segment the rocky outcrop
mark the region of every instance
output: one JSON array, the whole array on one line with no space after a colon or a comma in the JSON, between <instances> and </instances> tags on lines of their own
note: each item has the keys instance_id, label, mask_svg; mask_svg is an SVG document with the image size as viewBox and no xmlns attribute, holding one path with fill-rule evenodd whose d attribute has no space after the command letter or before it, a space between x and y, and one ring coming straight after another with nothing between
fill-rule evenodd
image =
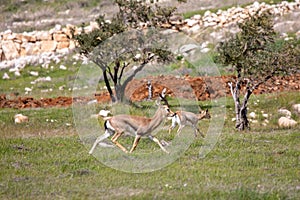
<instances>
[{"instance_id":1,"label":"rocky outcrop","mask_svg":"<svg viewBox=\"0 0 300 200\"><path fill-rule=\"evenodd\" d=\"M291 2L283 1L278 4L271 5L264 3L255 2L252 4L243 8L241 7L233 7L226 10L219 10L215 13L213 13L209 10L205 12L203 16L199 15L195 15L189 19L184 20L182 23L178 23L178 21L172 22L171 21L173 28L181 29L189 33L194 32L198 30L202 27L226 28L234 24L240 23L247 19L251 16L255 15L256 12L261 13L265 11L269 11L271 13L276 16L281 16L294 11L300 9L300 1L296 0L295 2Z\"/></svg>"},{"instance_id":2,"label":"rocky outcrop","mask_svg":"<svg viewBox=\"0 0 300 200\"><path fill-rule=\"evenodd\" d=\"M1 48L0 51L1 57L1 61L6 60L10 60L15 59L22 56L29 56L41 54L45 52L53 52L62 54L67 53L75 47L75 44L73 40L71 40L71 28L75 28L71 25L64 28L57 26L53 29L49 31L39 31L20 33L14 33L8 30L0 34L1 43L0 41Z\"/></svg>"}]
</instances>

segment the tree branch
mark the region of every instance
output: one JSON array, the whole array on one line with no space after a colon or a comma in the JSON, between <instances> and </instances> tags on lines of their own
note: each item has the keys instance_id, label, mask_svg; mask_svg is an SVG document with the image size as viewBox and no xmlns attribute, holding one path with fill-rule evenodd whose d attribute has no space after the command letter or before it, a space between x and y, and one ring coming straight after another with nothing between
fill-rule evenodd
<instances>
[{"instance_id":1,"label":"tree branch","mask_svg":"<svg viewBox=\"0 0 300 200\"><path fill-rule=\"evenodd\" d=\"M233 87L233 83L231 82L227 84L229 85L232 96L234 99L235 102L235 93Z\"/></svg>"},{"instance_id":2,"label":"tree branch","mask_svg":"<svg viewBox=\"0 0 300 200\"><path fill-rule=\"evenodd\" d=\"M120 83L122 77L124 72L124 69L129 66L130 63L124 63L122 68L121 71L121 72L118 78L118 82Z\"/></svg>"},{"instance_id":3,"label":"tree branch","mask_svg":"<svg viewBox=\"0 0 300 200\"><path fill-rule=\"evenodd\" d=\"M139 67L135 69L133 73L124 81L123 85L123 89L125 89L126 85L134 78L136 74L142 70L150 61L154 56L154 54L152 55L145 60L144 61Z\"/></svg>"}]
</instances>

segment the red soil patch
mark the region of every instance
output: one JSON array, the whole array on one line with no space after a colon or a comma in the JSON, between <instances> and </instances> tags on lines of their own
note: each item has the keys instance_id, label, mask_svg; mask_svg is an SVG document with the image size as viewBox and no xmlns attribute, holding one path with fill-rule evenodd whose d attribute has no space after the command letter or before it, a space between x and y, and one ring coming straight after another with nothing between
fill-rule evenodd
<instances>
[{"instance_id":1,"label":"red soil patch","mask_svg":"<svg viewBox=\"0 0 300 200\"><path fill-rule=\"evenodd\" d=\"M129 83L126 89L126 93L125 95L133 101L141 101L148 98L147 82L151 81L153 88L152 92L154 97L157 97L163 88L167 88L168 95L177 97L178 98L183 98L203 100L207 100L230 95L230 90L228 84L230 82L234 82L234 76L206 77L192 77L188 76L180 77L168 76L160 75L162 76L148 77L142 80L134 80ZM10 98L5 94L0 95L0 108L15 108L19 109L28 108L32 108L63 107L69 106L73 103L83 102L84 103L95 99L99 102L109 102L110 98L108 93L103 93L99 94L95 94L95 98L75 97L77 98L67 97L48 98L36 99L29 97L20 97ZM255 90L254 94L272 93L276 92L291 91L300 91L300 73L293 76L281 77L276 77L268 81Z\"/></svg>"}]
</instances>

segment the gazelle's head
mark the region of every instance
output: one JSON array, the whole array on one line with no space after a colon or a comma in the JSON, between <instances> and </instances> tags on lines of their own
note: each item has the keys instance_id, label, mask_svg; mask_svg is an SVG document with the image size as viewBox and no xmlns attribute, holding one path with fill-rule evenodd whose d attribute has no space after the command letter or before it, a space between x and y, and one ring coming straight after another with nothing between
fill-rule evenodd
<instances>
[{"instance_id":1,"label":"gazelle's head","mask_svg":"<svg viewBox=\"0 0 300 200\"><path fill-rule=\"evenodd\" d=\"M156 111L159 111L161 116L165 118L166 117L172 117L176 114L175 113L171 111L169 104L166 98L165 99L166 89L165 87L160 95L159 93L159 97L156 101L156 103L159 107L160 108ZM161 102L164 102L164 105L161 104Z\"/></svg>"},{"instance_id":2,"label":"gazelle's head","mask_svg":"<svg viewBox=\"0 0 300 200\"><path fill-rule=\"evenodd\" d=\"M171 110L168 105L162 105L161 107L163 110L163 115L166 117L173 117L175 113L172 111Z\"/></svg>"},{"instance_id":3,"label":"gazelle's head","mask_svg":"<svg viewBox=\"0 0 300 200\"><path fill-rule=\"evenodd\" d=\"M200 111L200 116L201 114L203 120L203 118L210 119L211 117L211 116L207 108L205 111Z\"/></svg>"}]
</instances>

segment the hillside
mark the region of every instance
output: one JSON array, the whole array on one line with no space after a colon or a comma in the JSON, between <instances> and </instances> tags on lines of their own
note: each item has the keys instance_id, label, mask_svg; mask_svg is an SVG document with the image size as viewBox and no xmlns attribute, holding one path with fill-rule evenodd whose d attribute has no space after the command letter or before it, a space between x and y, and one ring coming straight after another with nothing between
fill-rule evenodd
<instances>
[{"instance_id":1,"label":"hillside","mask_svg":"<svg viewBox=\"0 0 300 200\"><path fill-rule=\"evenodd\" d=\"M48 91L53 95L59 93L50 91L56 90L68 96L72 90L72 82L74 78L67 80L63 78L70 68L69 77L72 77L82 63L82 59L78 55L68 56L68 54L74 50L74 42L70 37L70 27L83 22L82 19L89 23L85 30L91 30L95 24L89 22L98 15L105 12L110 17L116 10L111 1L103 0L99 3L96 1L75 0L71 1L66 0L62 1L49 0L41 2L29 3L25 0L19 1L8 1L0 6L1 12L0 19L7 19L2 27L5 31L0 34L1 41L0 54L0 77L2 77L1 84L6 85L6 79L10 79L13 85L20 85L16 87L2 87L0 93L8 93L12 90L21 95ZM160 3L164 5L178 6L178 12L186 16L190 15L190 18L179 21L172 21L169 28L180 30L197 40L205 52L210 52L216 43L237 32L237 23L246 18L248 13L252 13L261 8L266 9L271 9L277 16L274 18L276 31L280 32L285 39L289 39L289 34L295 34L299 39L300 35L300 22L298 19L300 15L300 4L299 0L290 2L275 1L269 4L255 2L247 5L250 1L226 1L226 4L221 1L214 1L211 4L206 1L199 1L191 0L186 3L179 3L176 1L165 0ZM50 77L51 83L47 82L41 87L41 83L34 85L38 80L47 78L46 76ZM176 69L180 77L191 72L187 69ZM26 28L26 24L34 31L18 33L19 28ZM46 77L34 77L31 72L42 74ZM12 8L13 2L19 2L19 7ZM38 26L45 22L52 22L45 26ZM25 74L29 81L21 81ZM52 76L51 73L54 69L58 71ZM59 81L57 84L53 76L56 76ZM69 87L69 91L63 90L66 86ZM40 28L46 28L41 31L36 31ZM23 20L16 16L24 16ZM82 14L76 16L76 11ZM43 16L38 14L43 12ZM7 30L10 26L12 30ZM25 67L30 69L24 70ZM37 16L32 18L29 16ZM67 26L64 24L72 24Z\"/></svg>"},{"instance_id":2,"label":"hillside","mask_svg":"<svg viewBox=\"0 0 300 200\"><path fill-rule=\"evenodd\" d=\"M0 6L0 32L6 31L8 28L14 32L18 32L38 30L47 30L58 24L64 26L68 24L79 25L93 21L99 14L107 16L109 19L117 10L117 9L112 0L37 0L33 1L27 0L3 0ZM198 0L188 0L187 3L178 3L177 0L159 0L163 6L177 6L177 12L181 14L188 13L199 12L211 9L227 8L231 6L240 6L255 2L254 0L232 0L226 1L218 0L214 1Z\"/></svg>"}]
</instances>

